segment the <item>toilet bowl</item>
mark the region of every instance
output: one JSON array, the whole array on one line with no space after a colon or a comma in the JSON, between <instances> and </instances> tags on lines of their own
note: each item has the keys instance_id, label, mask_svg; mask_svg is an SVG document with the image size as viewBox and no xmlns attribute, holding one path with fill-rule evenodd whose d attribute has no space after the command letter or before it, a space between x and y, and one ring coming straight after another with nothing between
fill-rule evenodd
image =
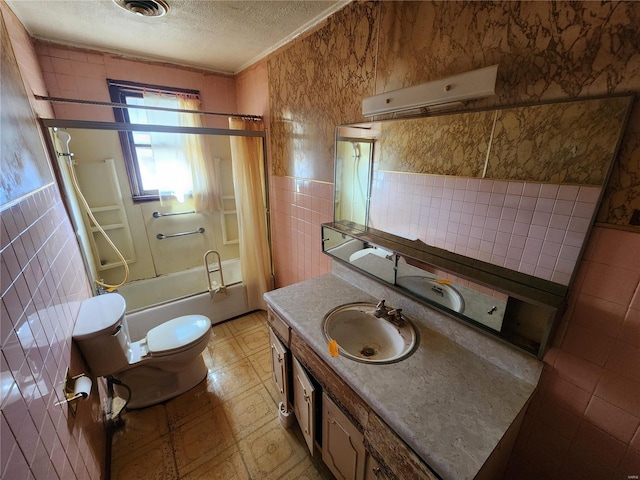
<instances>
[{"instance_id":1,"label":"toilet bowl","mask_svg":"<svg viewBox=\"0 0 640 480\"><path fill-rule=\"evenodd\" d=\"M125 311L126 307L125 299L119 293L108 293L87 299L82 302L72 335L94 376L111 376L118 380L114 385L116 392L124 398L128 397L128 391L117 383L125 384L131 391L128 408L142 408L170 399L194 387L208 374L201 354L206 347L211 335L211 320L204 315L187 315L175 318L149 330L144 338L135 342L130 339Z\"/></svg>"}]
</instances>

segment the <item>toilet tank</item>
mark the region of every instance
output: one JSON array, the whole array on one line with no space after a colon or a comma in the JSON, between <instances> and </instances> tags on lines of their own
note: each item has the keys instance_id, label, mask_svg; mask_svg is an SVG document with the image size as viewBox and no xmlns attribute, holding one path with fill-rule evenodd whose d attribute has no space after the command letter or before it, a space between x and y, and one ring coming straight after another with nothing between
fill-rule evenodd
<instances>
[{"instance_id":1,"label":"toilet tank","mask_svg":"<svg viewBox=\"0 0 640 480\"><path fill-rule=\"evenodd\" d=\"M124 297L117 293L108 293L89 298L82 302L72 335L92 372L96 376L105 376L116 372L128 366L128 358L129 340L124 317L126 306Z\"/></svg>"}]
</instances>

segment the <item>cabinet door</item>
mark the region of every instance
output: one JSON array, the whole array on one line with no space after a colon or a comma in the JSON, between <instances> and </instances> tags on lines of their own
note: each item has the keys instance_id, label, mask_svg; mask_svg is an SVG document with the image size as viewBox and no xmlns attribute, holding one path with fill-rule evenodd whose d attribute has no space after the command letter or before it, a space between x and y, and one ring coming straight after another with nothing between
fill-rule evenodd
<instances>
[{"instance_id":1,"label":"cabinet door","mask_svg":"<svg viewBox=\"0 0 640 480\"><path fill-rule=\"evenodd\" d=\"M322 458L324 462L338 480L364 480L365 457L366 453L363 441L363 436L351 422L329 398L326 394L323 394L323 422L322 445Z\"/></svg>"},{"instance_id":2,"label":"cabinet door","mask_svg":"<svg viewBox=\"0 0 640 480\"><path fill-rule=\"evenodd\" d=\"M289 396L288 379L289 369L287 351L286 347L282 343L275 335L269 327L271 353L272 375L282 399L285 410L289 410Z\"/></svg>"},{"instance_id":3,"label":"cabinet door","mask_svg":"<svg viewBox=\"0 0 640 480\"><path fill-rule=\"evenodd\" d=\"M292 358L293 370L293 391L294 401L293 410L300 426L304 437L310 451L313 455L314 447L314 417L315 395L315 389L313 385L310 381L304 369L295 357Z\"/></svg>"}]
</instances>

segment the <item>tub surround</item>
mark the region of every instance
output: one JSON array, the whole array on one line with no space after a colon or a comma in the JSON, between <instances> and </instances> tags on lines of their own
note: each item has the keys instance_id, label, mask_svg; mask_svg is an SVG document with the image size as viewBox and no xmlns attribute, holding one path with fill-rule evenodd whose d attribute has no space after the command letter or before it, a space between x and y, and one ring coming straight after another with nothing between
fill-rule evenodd
<instances>
[{"instance_id":1,"label":"tub surround","mask_svg":"<svg viewBox=\"0 0 640 480\"><path fill-rule=\"evenodd\" d=\"M474 478L519 414L525 407L537 383L542 367L541 362L464 325L444 326L458 323L335 263L332 273L266 293L265 298L270 307L290 325L294 332L360 396L381 419L385 422L443 479ZM330 357L322 328L322 321L326 313L337 306L354 301L377 302L383 294L389 306L401 308L415 323L420 335L420 346L412 356L396 364L376 365L359 363L343 357ZM358 286L343 278L351 276ZM475 345L473 352L468 345Z\"/></svg>"}]
</instances>

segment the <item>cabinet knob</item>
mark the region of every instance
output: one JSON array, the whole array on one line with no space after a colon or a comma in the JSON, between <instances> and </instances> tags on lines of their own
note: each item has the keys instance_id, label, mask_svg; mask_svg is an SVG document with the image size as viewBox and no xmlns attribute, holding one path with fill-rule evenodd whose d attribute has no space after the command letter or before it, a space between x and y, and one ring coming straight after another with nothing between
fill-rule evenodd
<instances>
[{"instance_id":1,"label":"cabinet knob","mask_svg":"<svg viewBox=\"0 0 640 480\"><path fill-rule=\"evenodd\" d=\"M381 471L379 467L374 467L372 470L375 477L379 478L381 473Z\"/></svg>"}]
</instances>

